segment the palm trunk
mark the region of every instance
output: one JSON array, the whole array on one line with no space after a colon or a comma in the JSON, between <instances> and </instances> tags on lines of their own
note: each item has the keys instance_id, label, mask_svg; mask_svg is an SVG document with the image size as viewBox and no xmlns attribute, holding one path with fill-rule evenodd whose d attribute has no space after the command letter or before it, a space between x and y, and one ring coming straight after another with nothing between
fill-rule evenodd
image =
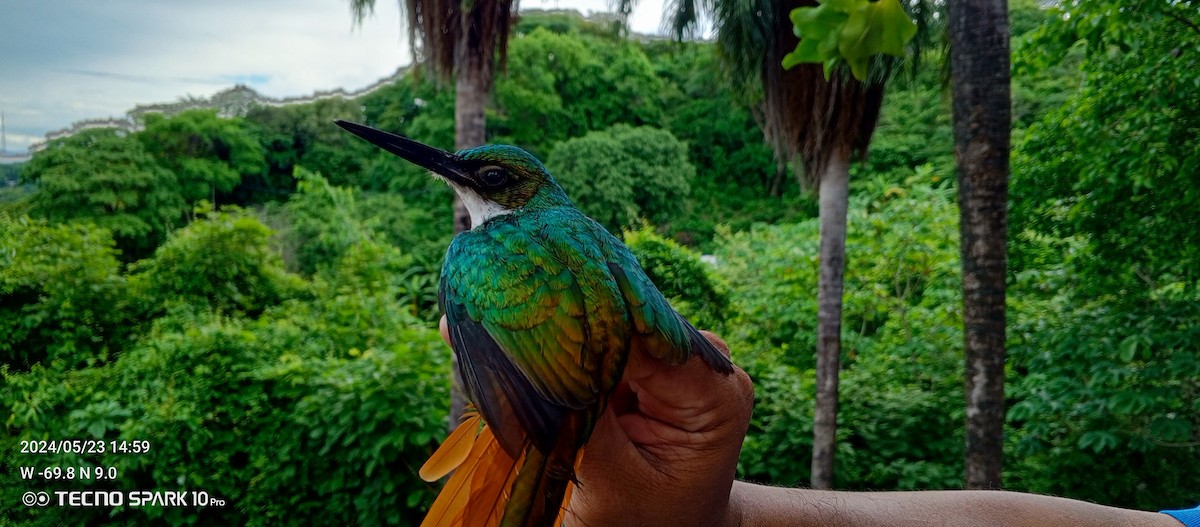
<instances>
[{"instance_id":1,"label":"palm trunk","mask_svg":"<svg viewBox=\"0 0 1200 527\"><path fill-rule=\"evenodd\" d=\"M820 177L819 188L820 253L819 264L816 376L817 389L814 417L811 485L817 489L829 489L833 487L835 458L841 342L842 297L845 265L845 246L847 227L849 168L849 151L835 153Z\"/></svg>"},{"instance_id":2,"label":"palm trunk","mask_svg":"<svg viewBox=\"0 0 1200 527\"><path fill-rule=\"evenodd\" d=\"M464 61L460 61L457 72L456 85L455 120L456 148L461 149L483 145L486 140L485 106L488 99L490 79L490 60L485 62L482 57L468 56ZM455 233L470 230L470 220L466 208L455 195Z\"/></svg>"},{"instance_id":3,"label":"palm trunk","mask_svg":"<svg viewBox=\"0 0 1200 527\"><path fill-rule=\"evenodd\" d=\"M1010 133L1011 128L1009 38L1006 0L963 0L948 3L954 123L959 195L964 308L967 416L966 431L966 487L974 489L1001 488L1004 413L1005 315L1005 283Z\"/></svg>"},{"instance_id":4,"label":"palm trunk","mask_svg":"<svg viewBox=\"0 0 1200 527\"><path fill-rule=\"evenodd\" d=\"M483 145L486 140L486 130L485 109L490 87L492 62L490 56L486 57L466 51L468 45L466 31L460 40L457 66L455 115L456 149L468 148ZM452 432L456 427L465 409L466 399L459 373L457 356L452 355L451 403L448 424L448 430ZM469 214L464 204L456 194L454 198L454 224L455 234L471 229Z\"/></svg>"}]
</instances>

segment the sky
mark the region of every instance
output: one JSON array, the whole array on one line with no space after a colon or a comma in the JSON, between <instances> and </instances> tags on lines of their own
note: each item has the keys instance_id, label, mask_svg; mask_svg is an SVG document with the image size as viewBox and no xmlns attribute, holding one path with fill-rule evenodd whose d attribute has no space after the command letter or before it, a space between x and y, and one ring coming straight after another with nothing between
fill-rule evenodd
<instances>
[{"instance_id":1,"label":"sky","mask_svg":"<svg viewBox=\"0 0 1200 527\"><path fill-rule=\"evenodd\" d=\"M305 96L342 87L349 91L364 88L412 61L396 1L378 0L375 14L356 27L347 0L57 0L0 0L0 110L3 114L7 153L23 153L31 143L42 141L47 133L86 119L121 118L137 104L170 103L189 96L206 97L240 83L264 95L277 98ZM629 22L634 33L659 34L663 0L640 0ZM521 9L575 9L585 14L607 11L607 0L520 0Z\"/></svg>"}]
</instances>

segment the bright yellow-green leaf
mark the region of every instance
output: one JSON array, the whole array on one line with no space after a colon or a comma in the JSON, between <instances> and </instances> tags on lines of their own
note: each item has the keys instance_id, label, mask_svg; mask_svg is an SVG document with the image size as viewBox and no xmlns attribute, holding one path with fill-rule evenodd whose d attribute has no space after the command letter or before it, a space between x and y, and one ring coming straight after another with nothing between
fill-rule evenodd
<instances>
[{"instance_id":1,"label":"bright yellow-green leaf","mask_svg":"<svg viewBox=\"0 0 1200 527\"><path fill-rule=\"evenodd\" d=\"M784 68L790 68L802 63L822 63L837 56L838 50L840 29L849 15L845 12L836 9L830 4L822 4L817 6L794 9L790 14L795 34L802 39L794 50L783 58ZM841 3L846 0L836 0Z\"/></svg>"},{"instance_id":2,"label":"bright yellow-green leaf","mask_svg":"<svg viewBox=\"0 0 1200 527\"><path fill-rule=\"evenodd\" d=\"M859 8L863 2L864 4L869 0L817 0L820 4L834 10L849 13Z\"/></svg>"},{"instance_id":3,"label":"bright yellow-green leaf","mask_svg":"<svg viewBox=\"0 0 1200 527\"><path fill-rule=\"evenodd\" d=\"M917 27L907 16L898 0L820 0L820 5L794 9L790 14L794 33L801 39L794 50L783 58L782 64L787 69L802 63L822 63L827 79L839 60L845 60L855 78L863 81L867 77L870 56L883 53L904 56L904 46L915 34Z\"/></svg>"},{"instance_id":4,"label":"bright yellow-green leaf","mask_svg":"<svg viewBox=\"0 0 1200 527\"><path fill-rule=\"evenodd\" d=\"M864 0L859 8L851 12L842 28L839 47L842 56L849 61L878 54L889 54L897 56L904 56L904 46L915 34L917 27L907 16L897 0L880 0L873 2Z\"/></svg>"},{"instance_id":5,"label":"bright yellow-green leaf","mask_svg":"<svg viewBox=\"0 0 1200 527\"><path fill-rule=\"evenodd\" d=\"M823 62L824 58L820 51L820 41L810 38L801 40L795 49L784 57L782 62L784 69L789 69L801 63L818 63Z\"/></svg>"},{"instance_id":6,"label":"bright yellow-green leaf","mask_svg":"<svg viewBox=\"0 0 1200 527\"><path fill-rule=\"evenodd\" d=\"M822 4L814 7L795 8L790 14L794 32L799 37L821 39L826 35L832 32L836 32L839 27L844 24L848 16L848 12L835 9L826 4Z\"/></svg>"},{"instance_id":7,"label":"bright yellow-green leaf","mask_svg":"<svg viewBox=\"0 0 1200 527\"><path fill-rule=\"evenodd\" d=\"M850 67L852 75L858 80L862 80L866 79L869 65L869 58L865 57L857 57L853 58L845 58ZM826 76L828 79L829 75L827 70Z\"/></svg>"}]
</instances>

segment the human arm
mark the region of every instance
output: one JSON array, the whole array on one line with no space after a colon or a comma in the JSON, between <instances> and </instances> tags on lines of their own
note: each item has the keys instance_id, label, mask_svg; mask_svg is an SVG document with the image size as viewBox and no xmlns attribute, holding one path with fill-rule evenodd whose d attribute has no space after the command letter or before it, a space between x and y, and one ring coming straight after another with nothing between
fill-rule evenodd
<instances>
[{"instance_id":1,"label":"human arm","mask_svg":"<svg viewBox=\"0 0 1200 527\"><path fill-rule=\"evenodd\" d=\"M736 482L730 499L742 513L737 524L746 527L790 526L859 527L953 526L959 527L1180 527L1179 522L1164 514L1117 508L1063 498L1004 491L962 491L850 492L772 487Z\"/></svg>"}]
</instances>

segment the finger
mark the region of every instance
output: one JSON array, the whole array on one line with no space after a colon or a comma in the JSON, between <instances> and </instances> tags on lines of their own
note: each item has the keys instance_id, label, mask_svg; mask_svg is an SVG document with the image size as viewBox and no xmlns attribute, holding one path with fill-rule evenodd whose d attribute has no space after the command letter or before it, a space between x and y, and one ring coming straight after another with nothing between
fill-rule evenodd
<instances>
[{"instance_id":1,"label":"finger","mask_svg":"<svg viewBox=\"0 0 1200 527\"><path fill-rule=\"evenodd\" d=\"M736 367L734 374L724 374L715 371L698 356L694 356L682 365L672 366L641 352L636 352L631 359L631 371L627 371L625 379L640 399L650 396L653 400L666 406L683 409L717 401L752 388L744 371ZM724 354L730 354L727 344L714 334L705 332L705 337Z\"/></svg>"},{"instance_id":2,"label":"finger","mask_svg":"<svg viewBox=\"0 0 1200 527\"><path fill-rule=\"evenodd\" d=\"M633 435L641 431L651 432L643 424L653 428L653 423L639 423L640 420L650 420L675 428L684 433L702 432L728 422L748 420L753 403L753 386L747 374L736 365L732 374L715 373L700 357L694 357L681 366L673 366L636 351L626 372L625 380L636 401L635 415L621 415L622 422ZM723 353L729 354L727 345L716 335L705 332L705 336Z\"/></svg>"},{"instance_id":3,"label":"finger","mask_svg":"<svg viewBox=\"0 0 1200 527\"><path fill-rule=\"evenodd\" d=\"M631 352L622 379L626 381L639 381L655 375L661 368L674 368L690 366L695 362L696 357L681 366L670 366L663 361L635 348ZM717 335L708 331L701 331L701 334L723 354L727 357L731 356L728 345Z\"/></svg>"},{"instance_id":4,"label":"finger","mask_svg":"<svg viewBox=\"0 0 1200 527\"><path fill-rule=\"evenodd\" d=\"M596 479L609 474L614 466L629 467L629 471L634 471L635 467L623 464L641 462L641 457L625 432L615 413L609 409L601 414L585 448L586 454L583 458L580 466L582 482L586 484L588 479Z\"/></svg>"}]
</instances>

